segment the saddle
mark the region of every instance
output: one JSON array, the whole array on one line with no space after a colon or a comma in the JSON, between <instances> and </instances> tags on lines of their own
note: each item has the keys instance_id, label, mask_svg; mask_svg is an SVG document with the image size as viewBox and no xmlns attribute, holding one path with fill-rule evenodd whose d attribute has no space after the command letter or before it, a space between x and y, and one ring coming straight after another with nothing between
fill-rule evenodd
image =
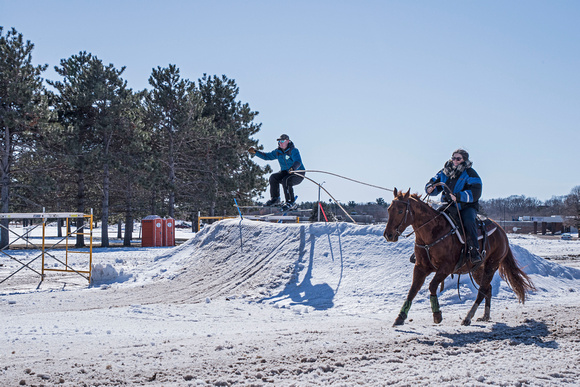
<instances>
[{"instance_id":1,"label":"saddle","mask_svg":"<svg viewBox=\"0 0 580 387\"><path fill-rule=\"evenodd\" d=\"M467 248L465 235L462 234L463 230L461 224L458 213L455 207L448 207L446 211L440 211L450 224L458 238L458 239L463 246L458 263L456 265L454 272L458 272L459 269L470 261L467 255ZM477 237L478 241L483 239L482 246L480 249L480 253L483 259L485 259L486 251L485 247L487 237L494 233L497 229L496 224L486 217L482 216L479 213L476 218L477 232ZM449 209L453 209L450 212ZM473 267L469 270L473 270Z\"/></svg>"},{"instance_id":2,"label":"saddle","mask_svg":"<svg viewBox=\"0 0 580 387\"><path fill-rule=\"evenodd\" d=\"M482 216L478 214L476 220L478 236L478 241L494 233L497 229L496 224L486 217ZM465 244L465 237L462 233L461 222L460 224L459 219L453 219L453 216L446 212L442 212L443 215L454 229L457 236L459 240L462 244Z\"/></svg>"},{"instance_id":3,"label":"saddle","mask_svg":"<svg viewBox=\"0 0 580 387\"><path fill-rule=\"evenodd\" d=\"M445 204L436 208L447 220L455 232L461 244L465 244L465 238L459 217L459 215L455 207ZM486 217L478 214L476 219L478 238L480 240L494 233L497 229L497 225L492 221Z\"/></svg>"}]
</instances>

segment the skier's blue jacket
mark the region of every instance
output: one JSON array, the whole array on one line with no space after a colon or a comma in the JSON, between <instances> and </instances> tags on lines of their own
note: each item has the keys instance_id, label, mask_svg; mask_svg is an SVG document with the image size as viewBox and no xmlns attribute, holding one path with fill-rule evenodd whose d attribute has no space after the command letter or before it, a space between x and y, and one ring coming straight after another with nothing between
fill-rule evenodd
<instances>
[{"instance_id":1,"label":"skier's blue jacket","mask_svg":"<svg viewBox=\"0 0 580 387\"><path fill-rule=\"evenodd\" d=\"M299 150L298 150L291 141L285 150L283 150L280 147L268 153L260 151L256 151L256 156L264 160L273 160L277 159L279 163L280 167L282 171L297 170L306 170L302 162Z\"/></svg>"},{"instance_id":2,"label":"skier's blue jacket","mask_svg":"<svg viewBox=\"0 0 580 387\"><path fill-rule=\"evenodd\" d=\"M434 177L430 179L425 188L426 189L435 184L441 182L449 186L456 198L460 210L465 208L472 207L479 209L479 198L481 197L482 189L482 180L473 168L466 168L457 179L451 179L440 170ZM435 188L430 195L435 196L443 192L442 200L445 201L451 202L451 199L446 191L445 193L443 186L440 185Z\"/></svg>"}]
</instances>

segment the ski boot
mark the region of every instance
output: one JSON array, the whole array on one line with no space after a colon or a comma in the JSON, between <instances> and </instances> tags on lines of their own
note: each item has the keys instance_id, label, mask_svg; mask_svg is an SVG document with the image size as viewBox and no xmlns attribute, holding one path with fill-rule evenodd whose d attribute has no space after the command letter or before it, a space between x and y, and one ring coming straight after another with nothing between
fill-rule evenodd
<instances>
[{"instance_id":1,"label":"ski boot","mask_svg":"<svg viewBox=\"0 0 580 387\"><path fill-rule=\"evenodd\" d=\"M272 198L265 203L265 206L269 207L272 206L276 206L280 204L280 198L278 197L274 198Z\"/></svg>"},{"instance_id":2,"label":"ski boot","mask_svg":"<svg viewBox=\"0 0 580 387\"><path fill-rule=\"evenodd\" d=\"M291 211L297 209L298 206L297 203L293 202L284 202L281 207L283 211Z\"/></svg>"}]
</instances>

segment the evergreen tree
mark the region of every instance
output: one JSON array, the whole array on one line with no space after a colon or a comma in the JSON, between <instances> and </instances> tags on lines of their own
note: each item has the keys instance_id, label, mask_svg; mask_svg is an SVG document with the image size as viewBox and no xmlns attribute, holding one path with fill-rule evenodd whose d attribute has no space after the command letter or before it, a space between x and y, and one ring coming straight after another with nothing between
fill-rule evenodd
<instances>
[{"instance_id":1,"label":"evergreen tree","mask_svg":"<svg viewBox=\"0 0 580 387\"><path fill-rule=\"evenodd\" d=\"M152 163L153 167L150 181L160 188L162 196L167 198L167 214L174 219L179 192L184 192L187 185L191 189L191 182L198 180L191 175L196 162L193 150L199 149L201 140L204 136L203 132L208 123L201 120L202 102L195 84L186 79L182 79L178 68L174 64L167 67L154 69L148 83L154 88L146 95L145 102L147 118L146 125L150 127L151 137ZM151 191L152 196L160 192ZM152 203L158 200L153 196Z\"/></svg>"},{"instance_id":2,"label":"evergreen tree","mask_svg":"<svg viewBox=\"0 0 580 387\"><path fill-rule=\"evenodd\" d=\"M146 202L148 192L153 189L147 177L151 175L151 162L150 133L144 130L144 110L141 102L146 91L133 95L133 115L132 124L128 127L120 141L116 142L119 152L117 152L115 173L112 177L112 194L111 201L117 204L114 210L124 215L125 231L123 238L123 245L130 247L134 221L136 217L148 214L147 208L142 203Z\"/></svg>"},{"instance_id":3,"label":"evergreen tree","mask_svg":"<svg viewBox=\"0 0 580 387\"><path fill-rule=\"evenodd\" d=\"M0 28L0 173L0 193L1 207L0 211L5 213L10 211L11 185L18 180L18 173L22 171L15 168L25 155L29 155L34 149L41 126L45 123L48 113L42 82L41 73L46 69L47 65L37 66L32 65L32 52L34 45L29 41L24 42L23 36L13 28L4 35L2 26ZM8 219L1 221L2 227L0 234L0 248L7 246L9 238ZM32 200L22 197L26 200Z\"/></svg>"},{"instance_id":4,"label":"evergreen tree","mask_svg":"<svg viewBox=\"0 0 580 387\"><path fill-rule=\"evenodd\" d=\"M204 103L203 116L211 119L213 126L213 130L208 140L203 164L204 184L204 195L210 208L210 214L214 214L216 207L230 208L234 197L238 198L241 203L247 203L268 185L263 176L268 170L260 167L251 160L247 150L251 146L257 146L257 141L250 137L260 130L261 125L252 122L259 112L252 111L247 103L243 104L237 100L239 89L234 80L225 77L209 76L205 74L198 82L202 98Z\"/></svg>"},{"instance_id":5,"label":"evergreen tree","mask_svg":"<svg viewBox=\"0 0 580 387\"><path fill-rule=\"evenodd\" d=\"M115 155L122 150L117 145L132 125L131 89L127 88L127 83L120 77L126 68L117 69L111 64L105 66L101 60L89 53L82 52L67 59L62 59L60 67L55 67L55 71L63 77L63 81L48 81L59 92L55 97L55 106L58 112L61 131L57 135L60 140L58 144L66 163L75 170L77 177L77 212L86 212L86 179L96 171L101 171L101 199L100 214L102 222L101 246L109 246L108 230L111 169L115 164ZM84 246L84 238L79 234L76 246Z\"/></svg>"}]
</instances>

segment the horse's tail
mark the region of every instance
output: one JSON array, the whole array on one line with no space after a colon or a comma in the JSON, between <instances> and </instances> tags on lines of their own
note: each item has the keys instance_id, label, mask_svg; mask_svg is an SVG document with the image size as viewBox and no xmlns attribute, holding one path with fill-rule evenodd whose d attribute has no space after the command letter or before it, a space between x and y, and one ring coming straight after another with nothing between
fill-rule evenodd
<instances>
[{"instance_id":1,"label":"horse's tail","mask_svg":"<svg viewBox=\"0 0 580 387\"><path fill-rule=\"evenodd\" d=\"M508 246L508 253L500 263L499 269L499 273L502 279L504 279L515 293L521 303L525 303L526 293L528 292L536 290L536 289L531 280L526 273L524 273L515 260L511 250Z\"/></svg>"}]
</instances>

